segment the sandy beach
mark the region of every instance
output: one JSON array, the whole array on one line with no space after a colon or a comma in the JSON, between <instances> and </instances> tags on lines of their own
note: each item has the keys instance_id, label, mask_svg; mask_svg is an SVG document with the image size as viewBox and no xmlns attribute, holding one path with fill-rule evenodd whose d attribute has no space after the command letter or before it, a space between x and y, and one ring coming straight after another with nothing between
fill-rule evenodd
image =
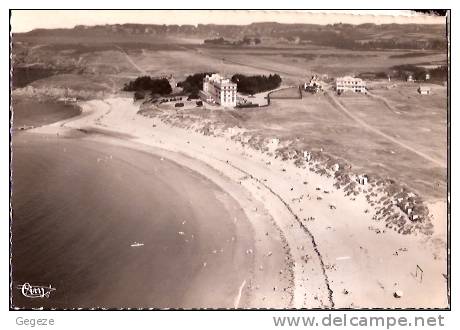
<instances>
[{"instance_id":1,"label":"sandy beach","mask_svg":"<svg viewBox=\"0 0 460 330\"><path fill-rule=\"evenodd\" d=\"M254 260L251 276L243 279L236 293L235 307L252 308L438 308L447 307L446 242L442 239L446 225L445 203L441 202L431 208L436 231L432 236L418 235L402 235L385 227L384 223L374 220L372 209L362 193L352 198L334 187L334 179L323 176L239 144L231 139L229 135L220 137L208 136L162 123L158 118L149 118L137 114L140 107L129 98L114 97L80 103L84 113L80 116L31 130L30 133L49 134L97 141L151 153L181 165L203 176L231 196L244 212L252 231L254 246L242 252ZM396 291L403 292L402 297L394 297ZM418 270L423 269L423 279Z\"/></svg>"}]
</instances>

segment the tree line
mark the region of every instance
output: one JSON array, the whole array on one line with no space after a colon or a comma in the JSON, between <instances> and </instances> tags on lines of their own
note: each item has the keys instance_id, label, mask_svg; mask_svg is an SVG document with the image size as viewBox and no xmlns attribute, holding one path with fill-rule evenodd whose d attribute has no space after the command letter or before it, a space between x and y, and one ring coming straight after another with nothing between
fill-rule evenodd
<instances>
[{"instance_id":1,"label":"tree line","mask_svg":"<svg viewBox=\"0 0 460 330\"><path fill-rule=\"evenodd\" d=\"M202 90L203 86L203 82L204 78L208 75L212 75L214 73L209 72L206 72L202 73L196 73L192 75L187 76L185 80L178 83L177 86L182 88L184 92L189 94L192 97L196 97L197 99L200 90Z\"/></svg>"},{"instance_id":2,"label":"tree line","mask_svg":"<svg viewBox=\"0 0 460 330\"><path fill-rule=\"evenodd\" d=\"M206 39L204 40L204 44L211 45L252 45L250 44L256 45L260 44L262 42L260 38L256 37L252 38L248 37L245 36L244 38L239 40L233 41L228 40L222 37L210 39Z\"/></svg>"},{"instance_id":3,"label":"tree line","mask_svg":"<svg viewBox=\"0 0 460 330\"><path fill-rule=\"evenodd\" d=\"M414 65L409 64L401 65L393 66L391 69L392 76L397 78L406 79L410 74L414 80L420 80L422 81L426 79L426 74L430 74L430 81L447 81L448 73L447 66L441 66L434 68L425 68Z\"/></svg>"},{"instance_id":4,"label":"tree line","mask_svg":"<svg viewBox=\"0 0 460 330\"><path fill-rule=\"evenodd\" d=\"M126 91L142 92L146 91L150 91L152 94L167 95L172 93L172 89L168 79L164 78L153 78L149 76L141 76L132 81L130 81L124 85L123 90Z\"/></svg>"},{"instance_id":5,"label":"tree line","mask_svg":"<svg viewBox=\"0 0 460 330\"><path fill-rule=\"evenodd\" d=\"M392 67L387 71L373 72L364 72L359 74L358 77L364 79L388 79L386 78L405 80L410 76L417 81L426 81L426 75L429 74L429 81L436 82L440 82L447 81L448 75L448 70L447 66L443 65L435 68L425 68L420 66L409 64L405 64L401 65L397 65Z\"/></svg>"},{"instance_id":6,"label":"tree line","mask_svg":"<svg viewBox=\"0 0 460 330\"><path fill-rule=\"evenodd\" d=\"M242 74L236 74L232 76L231 81L237 84L237 91L246 94L254 94L271 90L278 88L281 84L282 78L277 74L271 74L268 76L262 75L246 76Z\"/></svg>"}]
</instances>

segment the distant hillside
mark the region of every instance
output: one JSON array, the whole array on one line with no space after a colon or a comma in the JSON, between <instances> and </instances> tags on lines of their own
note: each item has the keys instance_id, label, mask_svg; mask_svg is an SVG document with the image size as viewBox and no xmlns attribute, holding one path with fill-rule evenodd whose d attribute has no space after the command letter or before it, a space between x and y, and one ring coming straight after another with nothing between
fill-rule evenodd
<instances>
[{"instance_id":1,"label":"distant hillside","mask_svg":"<svg viewBox=\"0 0 460 330\"><path fill-rule=\"evenodd\" d=\"M360 49L364 50L385 49L420 49L445 50L447 45L445 25L387 24L382 25L370 24L353 25L347 24L320 25L306 24L283 24L270 22L245 25L230 25L200 24L196 26L190 25L117 24L113 25L84 26L80 25L70 29L37 29L26 33L14 34L13 39L25 40L44 37L67 38L71 39L103 37L108 42L114 37L128 36L133 37L133 42L140 38L144 43L147 39L154 41L172 37L209 39L222 38L236 39L255 38L263 39L268 37L272 40L297 44L314 44L347 49Z\"/></svg>"}]
</instances>

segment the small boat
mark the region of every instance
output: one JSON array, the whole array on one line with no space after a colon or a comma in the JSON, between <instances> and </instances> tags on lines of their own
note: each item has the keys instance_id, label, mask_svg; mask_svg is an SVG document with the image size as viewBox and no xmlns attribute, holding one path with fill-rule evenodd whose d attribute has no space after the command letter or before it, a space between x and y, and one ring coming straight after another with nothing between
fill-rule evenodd
<instances>
[{"instance_id":1,"label":"small boat","mask_svg":"<svg viewBox=\"0 0 460 330\"><path fill-rule=\"evenodd\" d=\"M129 246L133 247L137 247L144 246L144 244L142 243L135 242Z\"/></svg>"}]
</instances>

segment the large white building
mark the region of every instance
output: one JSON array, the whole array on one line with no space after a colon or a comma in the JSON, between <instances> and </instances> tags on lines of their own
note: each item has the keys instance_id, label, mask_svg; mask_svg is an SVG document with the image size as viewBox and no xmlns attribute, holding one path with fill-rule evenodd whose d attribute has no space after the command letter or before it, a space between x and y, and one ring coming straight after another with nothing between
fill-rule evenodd
<instances>
[{"instance_id":1,"label":"large white building","mask_svg":"<svg viewBox=\"0 0 460 330\"><path fill-rule=\"evenodd\" d=\"M346 77L341 77L336 79L336 90L339 94L346 91L350 91L362 93L366 93L367 92L366 83L362 79L349 76L344 76Z\"/></svg>"},{"instance_id":2,"label":"large white building","mask_svg":"<svg viewBox=\"0 0 460 330\"><path fill-rule=\"evenodd\" d=\"M218 74L212 74L211 76L207 75L203 81L203 88L202 95L205 101L218 104L227 107L235 107L237 102L237 84L232 82L228 78L224 78Z\"/></svg>"}]
</instances>

